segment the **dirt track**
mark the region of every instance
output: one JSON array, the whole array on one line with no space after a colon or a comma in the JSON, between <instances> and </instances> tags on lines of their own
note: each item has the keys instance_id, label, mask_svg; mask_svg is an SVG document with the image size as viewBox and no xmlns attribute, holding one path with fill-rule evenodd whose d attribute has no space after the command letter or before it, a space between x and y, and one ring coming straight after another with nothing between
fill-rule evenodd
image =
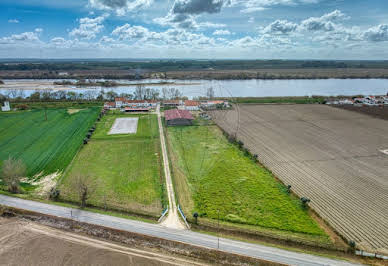
<instances>
[{"instance_id":1,"label":"dirt track","mask_svg":"<svg viewBox=\"0 0 388 266\"><path fill-rule=\"evenodd\" d=\"M0 217L0 251L1 265L192 265L193 261L189 261L156 253L145 251L111 243L84 236L66 232L15 218L7 219Z\"/></svg>"},{"instance_id":2,"label":"dirt track","mask_svg":"<svg viewBox=\"0 0 388 266\"><path fill-rule=\"evenodd\" d=\"M240 120L237 136L254 154L258 154L259 160L271 170L286 184L292 184L292 190L300 196L305 196L311 199L310 205L341 234L349 240L355 241L360 248L388 254L388 156L379 151L388 148L388 121L374 118L362 114L321 105L240 105L240 119L235 111L230 111L228 115L221 113L213 115L218 124L230 133L236 133L238 120Z\"/></svg>"}]
</instances>

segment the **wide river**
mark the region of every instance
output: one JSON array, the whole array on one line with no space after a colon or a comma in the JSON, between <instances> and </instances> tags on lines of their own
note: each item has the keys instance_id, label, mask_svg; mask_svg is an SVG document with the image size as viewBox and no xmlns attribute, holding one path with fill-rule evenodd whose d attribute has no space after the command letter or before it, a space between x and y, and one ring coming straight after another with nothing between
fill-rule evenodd
<instances>
[{"instance_id":1,"label":"wide river","mask_svg":"<svg viewBox=\"0 0 388 266\"><path fill-rule=\"evenodd\" d=\"M213 88L216 96L223 97L257 97L280 96L304 96L319 95L326 96L349 95L378 95L387 94L388 90L388 79L327 79L305 80L259 80L255 79L249 80L166 80L148 79L139 81L125 80L115 81L127 84L144 83L146 88L152 88L162 90L162 88L176 88L180 89L183 95L190 97L205 96L206 92L209 87ZM5 85L0 85L0 93L5 94L11 89L22 89L24 96L28 96L36 90L50 89L51 90L70 90L84 93L88 91L100 92L101 87L86 87L78 88L70 86L55 86L52 82L61 80L4 80ZM114 88L104 88L105 92L112 90L118 93L134 93L136 86L126 85ZM158 85L147 85L147 83L157 83L160 82L170 82L178 84Z\"/></svg>"}]
</instances>

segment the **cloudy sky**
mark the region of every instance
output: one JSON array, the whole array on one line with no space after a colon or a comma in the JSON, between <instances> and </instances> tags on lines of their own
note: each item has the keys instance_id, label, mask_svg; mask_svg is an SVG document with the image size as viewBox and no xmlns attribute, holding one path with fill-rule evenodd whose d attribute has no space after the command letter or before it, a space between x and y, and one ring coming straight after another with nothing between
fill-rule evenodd
<instances>
[{"instance_id":1,"label":"cloudy sky","mask_svg":"<svg viewBox=\"0 0 388 266\"><path fill-rule=\"evenodd\" d=\"M186 0L15 0L0 0L0 58L198 58L219 59L223 58L262 59L388 59L388 6L385 0Z\"/></svg>"}]
</instances>

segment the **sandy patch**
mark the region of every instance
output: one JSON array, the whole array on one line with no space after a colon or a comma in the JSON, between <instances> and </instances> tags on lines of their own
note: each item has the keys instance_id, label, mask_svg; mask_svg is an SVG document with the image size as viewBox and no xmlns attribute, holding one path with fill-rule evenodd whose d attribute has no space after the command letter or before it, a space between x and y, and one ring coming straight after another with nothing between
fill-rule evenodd
<instances>
[{"instance_id":1,"label":"sandy patch","mask_svg":"<svg viewBox=\"0 0 388 266\"><path fill-rule=\"evenodd\" d=\"M35 186L39 186L35 189L35 193L40 196L44 196L48 195L51 189L56 186L57 181L59 176L60 176L61 172L55 172L49 175L43 176L42 177L42 172L34 176L33 180L27 178L23 178L22 177L21 182L28 183Z\"/></svg>"},{"instance_id":2,"label":"sandy patch","mask_svg":"<svg viewBox=\"0 0 388 266\"><path fill-rule=\"evenodd\" d=\"M110 130L108 134L110 135L115 134L133 134L137 132L138 118L139 117L133 117L131 118L116 118L116 119Z\"/></svg>"},{"instance_id":3,"label":"sandy patch","mask_svg":"<svg viewBox=\"0 0 388 266\"><path fill-rule=\"evenodd\" d=\"M83 109L69 109L66 111L70 114L74 114L77 113Z\"/></svg>"}]
</instances>

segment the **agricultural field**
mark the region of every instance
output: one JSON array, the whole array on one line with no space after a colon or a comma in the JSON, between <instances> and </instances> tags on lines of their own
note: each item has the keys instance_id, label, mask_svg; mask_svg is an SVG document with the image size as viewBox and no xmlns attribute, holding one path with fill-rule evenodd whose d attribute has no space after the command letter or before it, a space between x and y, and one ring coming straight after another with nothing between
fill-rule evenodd
<instances>
[{"instance_id":1,"label":"agricultural field","mask_svg":"<svg viewBox=\"0 0 388 266\"><path fill-rule=\"evenodd\" d=\"M349 241L354 241L359 249L388 254L388 156L380 151L388 148L388 121L371 117L363 114L322 105L240 105L234 111L213 113L214 120L225 130L230 133L237 133L237 138L242 141L251 152L258 155L259 160L275 174L285 184L292 184L292 189L297 195L311 199L310 206L338 232Z\"/></svg>"},{"instance_id":2,"label":"agricultural field","mask_svg":"<svg viewBox=\"0 0 388 266\"><path fill-rule=\"evenodd\" d=\"M314 236L324 242L329 242L326 234L310 216L302 206L300 200L288 193L286 187L277 181L269 171L255 163L250 157L245 155L235 144L229 143L218 127L210 124L197 126L183 127L167 127L169 143L169 148L172 164L174 183L179 202L186 215L190 218L196 211L199 215L198 222L206 221L216 224L218 216L222 222L235 227L248 227L261 228L280 231L284 234L288 232Z\"/></svg>"},{"instance_id":3,"label":"agricultural field","mask_svg":"<svg viewBox=\"0 0 388 266\"><path fill-rule=\"evenodd\" d=\"M111 112L104 116L97 124L96 130L89 143L82 148L66 171L60 182L61 198L66 201L75 202L79 201L77 193L72 188L72 184L78 175L88 175L94 182L94 190L87 203L92 206L156 217L160 216L164 202L164 178L161 170L160 147L157 119L156 115L135 115L119 114ZM136 134L125 134L109 135L108 133L116 118L125 118L138 117L138 127Z\"/></svg>"},{"instance_id":4,"label":"agricultural field","mask_svg":"<svg viewBox=\"0 0 388 266\"><path fill-rule=\"evenodd\" d=\"M94 124L96 120L101 108L97 107L91 107L83 109L55 109L23 111L4 113L0 113L0 164L10 156L16 159L21 159L27 168L27 173L30 178L39 173L46 175L54 172L64 170L74 157L82 143L85 136L90 127Z\"/></svg>"}]
</instances>

